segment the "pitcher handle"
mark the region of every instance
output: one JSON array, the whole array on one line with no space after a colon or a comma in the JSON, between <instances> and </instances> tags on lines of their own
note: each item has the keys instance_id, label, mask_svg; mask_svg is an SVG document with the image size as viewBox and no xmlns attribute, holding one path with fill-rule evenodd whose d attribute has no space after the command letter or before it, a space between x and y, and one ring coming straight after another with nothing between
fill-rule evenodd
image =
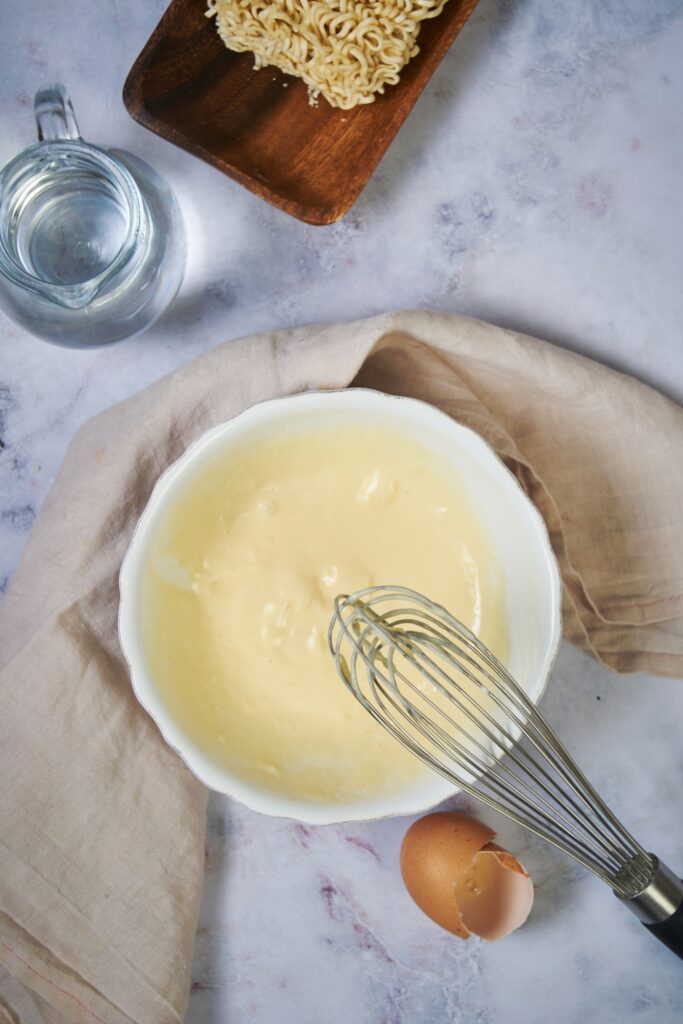
<instances>
[{"instance_id":1,"label":"pitcher handle","mask_svg":"<svg viewBox=\"0 0 683 1024\"><path fill-rule=\"evenodd\" d=\"M72 104L67 90L61 83L52 83L41 87L35 94L34 103L34 111L39 141L70 140L80 139L80 135Z\"/></svg>"}]
</instances>

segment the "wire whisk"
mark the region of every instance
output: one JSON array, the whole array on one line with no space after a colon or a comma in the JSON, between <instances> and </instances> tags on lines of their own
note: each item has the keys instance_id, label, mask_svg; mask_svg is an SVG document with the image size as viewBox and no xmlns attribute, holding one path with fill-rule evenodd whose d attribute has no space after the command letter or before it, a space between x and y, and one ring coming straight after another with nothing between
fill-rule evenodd
<instances>
[{"instance_id":1,"label":"wire whisk","mask_svg":"<svg viewBox=\"0 0 683 1024\"><path fill-rule=\"evenodd\" d=\"M336 599L328 640L340 677L369 713L424 763L467 792L559 848L607 883L663 942L683 958L683 884L660 860L641 846L606 805L519 684L485 645L447 610L407 587L372 587Z\"/></svg>"}]
</instances>

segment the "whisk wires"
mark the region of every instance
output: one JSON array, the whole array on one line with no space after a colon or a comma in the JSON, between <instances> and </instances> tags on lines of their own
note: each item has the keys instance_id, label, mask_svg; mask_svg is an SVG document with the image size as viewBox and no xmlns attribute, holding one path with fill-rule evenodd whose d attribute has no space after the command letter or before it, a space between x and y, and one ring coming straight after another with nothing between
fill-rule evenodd
<instances>
[{"instance_id":1,"label":"whisk wires","mask_svg":"<svg viewBox=\"0 0 683 1024\"><path fill-rule=\"evenodd\" d=\"M649 885L655 863L609 810L529 698L496 657L467 628L443 608L422 595L405 587L373 587L337 598L329 632L329 644L341 678L369 713L431 769L564 851L610 885L620 897L630 899Z\"/></svg>"}]
</instances>

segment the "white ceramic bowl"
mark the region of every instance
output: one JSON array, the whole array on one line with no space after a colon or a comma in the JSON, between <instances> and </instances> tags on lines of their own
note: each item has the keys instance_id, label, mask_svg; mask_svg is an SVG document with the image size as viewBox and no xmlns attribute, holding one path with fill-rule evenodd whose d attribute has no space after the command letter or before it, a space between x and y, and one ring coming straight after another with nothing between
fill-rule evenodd
<instances>
[{"instance_id":1,"label":"white ceramic bowl","mask_svg":"<svg viewBox=\"0 0 683 1024\"><path fill-rule=\"evenodd\" d=\"M162 474L140 519L120 573L119 636L137 698L157 724L167 742L178 752L194 774L210 788L234 797L259 812L320 824L415 813L428 809L456 791L455 787L432 772L400 792L348 804L321 804L279 796L251 784L214 762L184 733L182 723L171 716L147 667L141 627L141 583L153 537L169 506L189 487L196 472L213 455L249 438L270 437L327 425L362 424L397 428L456 465L460 476L469 483L470 499L478 508L494 539L504 574L509 647L508 667L535 703L540 699L560 640L561 580L543 519L518 485L517 481L480 436L431 406L415 400L359 389L334 392L314 392L263 402L208 431L188 448L184 455Z\"/></svg>"}]
</instances>

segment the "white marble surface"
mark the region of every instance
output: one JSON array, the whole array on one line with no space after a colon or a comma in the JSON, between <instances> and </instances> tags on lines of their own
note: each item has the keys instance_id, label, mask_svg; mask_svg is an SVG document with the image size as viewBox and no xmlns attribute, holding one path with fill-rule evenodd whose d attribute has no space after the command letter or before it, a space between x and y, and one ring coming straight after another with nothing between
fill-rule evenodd
<instances>
[{"instance_id":1,"label":"white marble surface","mask_svg":"<svg viewBox=\"0 0 683 1024\"><path fill-rule=\"evenodd\" d=\"M75 429L90 415L228 337L274 326L371 314L385 309L421 305L463 312L529 331L626 369L683 401L682 177L683 167L683 2L676 0L483 0L354 209L340 225L309 228L270 208L195 159L148 134L127 117L119 97L126 72L162 12L164 3L4 0L0 6L0 163L32 140L31 95L41 82L59 77L70 87L84 136L131 150L152 162L176 187L188 220L191 247L189 275L174 308L146 336L89 354L50 347L0 317L0 585L5 590L28 531ZM526 928L499 945L460 942L439 931L412 906L398 881L397 852L406 820L316 830L260 817L217 797L211 801L206 878L188 1020L191 1024L448 1024L576 1024L673 1024L683 1019L683 972L679 962L643 932L604 888L556 853L489 814L502 842L522 858L537 883L536 905ZM542 706L598 785L644 842L682 870L683 686L679 680L617 678L565 645Z\"/></svg>"}]
</instances>

